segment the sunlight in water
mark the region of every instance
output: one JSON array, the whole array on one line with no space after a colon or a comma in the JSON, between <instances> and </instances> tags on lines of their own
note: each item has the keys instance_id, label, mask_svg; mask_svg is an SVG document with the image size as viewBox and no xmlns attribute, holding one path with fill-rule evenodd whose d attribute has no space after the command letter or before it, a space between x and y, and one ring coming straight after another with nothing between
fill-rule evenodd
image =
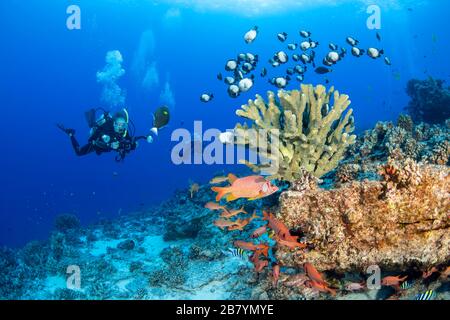
<instances>
[{"instance_id":1,"label":"sunlight in water","mask_svg":"<svg viewBox=\"0 0 450 320\"><path fill-rule=\"evenodd\" d=\"M164 0L160 1L152 1L155 3L163 3L187 7L191 7L199 11L219 11L236 13L248 16L268 15L272 14L285 12L289 10L303 10L310 9L314 7L325 6L335 6L345 4L350 4L361 5L361 10L367 6L375 3L382 8L387 9L404 9L413 4L416 8L418 4L422 4L426 2L425 0L421 1L405 0L381 0L377 1L369 0L286 0L282 1L278 0L236 0L232 1L226 0Z\"/></svg>"}]
</instances>

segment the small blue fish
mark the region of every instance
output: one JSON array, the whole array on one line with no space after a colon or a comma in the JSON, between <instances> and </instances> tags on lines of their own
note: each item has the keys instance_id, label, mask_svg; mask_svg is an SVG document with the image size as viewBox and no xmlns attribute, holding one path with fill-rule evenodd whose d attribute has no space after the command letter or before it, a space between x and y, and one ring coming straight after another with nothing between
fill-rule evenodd
<instances>
[{"instance_id":1,"label":"small blue fish","mask_svg":"<svg viewBox=\"0 0 450 320\"><path fill-rule=\"evenodd\" d=\"M437 295L435 291L431 290L429 290L424 293L416 295L415 300L433 300L435 299Z\"/></svg>"}]
</instances>

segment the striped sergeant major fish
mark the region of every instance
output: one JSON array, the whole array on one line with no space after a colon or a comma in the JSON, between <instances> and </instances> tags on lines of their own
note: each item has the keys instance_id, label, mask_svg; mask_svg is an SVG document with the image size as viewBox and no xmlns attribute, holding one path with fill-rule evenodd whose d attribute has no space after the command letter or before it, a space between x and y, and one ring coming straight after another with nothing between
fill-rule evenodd
<instances>
[{"instance_id":1,"label":"striped sergeant major fish","mask_svg":"<svg viewBox=\"0 0 450 320\"><path fill-rule=\"evenodd\" d=\"M225 255L233 257L237 257L241 259L246 260L247 258L247 254L244 249L238 248L228 248L228 250L223 252Z\"/></svg>"},{"instance_id":2,"label":"striped sergeant major fish","mask_svg":"<svg viewBox=\"0 0 450 320\"><path fill-rule=\"evenodd\" d=\"M434 300L436 297L437 296L435 291L431 290L429 290L424 293L418 294L417 293L415 300Z\"/></svg>"},{"instance_id":3,"label":"striped sergeant major fish","mask_svg":"<svg viewBox=\"0 0 450 320\"><path fill-rule=\"evenodd\" d=\"M413 288L414 282L412 281L407 281L409 280L405 281L401 284L400 288L403 290L407 290L411 288L412 286Z\"/></svg>"}]
</instances>

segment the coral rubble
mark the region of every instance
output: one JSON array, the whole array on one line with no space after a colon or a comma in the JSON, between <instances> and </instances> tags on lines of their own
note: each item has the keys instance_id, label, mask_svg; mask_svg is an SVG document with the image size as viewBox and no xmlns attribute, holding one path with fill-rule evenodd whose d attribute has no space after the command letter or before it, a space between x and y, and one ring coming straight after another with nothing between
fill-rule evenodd
<instances>
[{"instance_id":1,"label":"coral rubble","mask_svg":"<svg viewBox=\"0 0 450 320\"><path fill-rule=\"evenodd\" d=\"M319 177L334 169L342 158L348 146L354 143L356 136L350 134L354 129L354 121L351 108L344 114L351 102L348 96L340 93L332 87L327 93L325 86L301 85L301 90L295 90L289 91L279 90L276 98L273 92L268 91L268 102L265 102L261 96L256 95L256 100L249 100L248 104L241 107L236 113L239 116L253 121L252 128L258 131L258 135L263 135L268 144L267 150L263 151L261 147L261 137L257 139L250 137L247 124L237 124L235 128L235 143L247 146L251 149L259 152L260 157L267 158L275 164L276 171L271 173L271 178L277 178L289 181L293 181L300 176L299 172L301 167ZM257 172L268 167L266 163L257 165L245 163ZM271 136L274 132L279 139L278 148L270 146L275 144Z\"/></svg>"}]
</instances>

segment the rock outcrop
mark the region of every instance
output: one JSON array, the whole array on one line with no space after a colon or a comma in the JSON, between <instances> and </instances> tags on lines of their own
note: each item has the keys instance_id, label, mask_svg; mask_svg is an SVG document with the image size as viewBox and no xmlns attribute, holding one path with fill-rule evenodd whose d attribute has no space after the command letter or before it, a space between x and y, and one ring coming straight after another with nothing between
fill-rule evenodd
<instances>
[{"instance_id":1,"label":"rock outcrop","mask_svg":"<svg viewBox=\"0 0 450 320\"><path fill-rule=\"evenodd\" d=\"M303 232L310 247L307 251L292 251L288 249L277 250L277 259L285 266L300 266L305 262L310 262L320 270L332 270L337 272L356 271L364 271L369 265L378 265L383 271L404 270L412 268L424 269L450 261L450 169L446 166L425 165L409 160L400 163L391 160L379 170L385 181L352 181L336 189L306 188L302 191L288 191L282 194L278 216L289 228Z\"/></svg>"}]
</instances>

